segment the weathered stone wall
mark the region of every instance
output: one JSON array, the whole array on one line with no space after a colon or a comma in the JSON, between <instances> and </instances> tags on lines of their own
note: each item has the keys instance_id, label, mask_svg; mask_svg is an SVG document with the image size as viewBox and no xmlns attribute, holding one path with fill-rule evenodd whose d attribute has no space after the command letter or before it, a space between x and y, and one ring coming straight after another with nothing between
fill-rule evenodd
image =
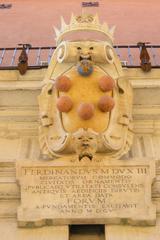
<instances>
[{"instance_id":1,"label":"weathered stone wall","mask_svg":"<svg viewBox=\"0 0 160 240\"><path fill-rule=\"evenodd\" d=\"M21 229L17 229L16 222L16 215L17 207L20 202L20 193L19 188L16 183L15 172L15 161L18 159L37 159L40 154L38 139L38 110L37 97L40 92L41 86L41 82L44 76L46 69L39 70L29 70L23 77L19 75L19 72L15 70L0 70L0 234L2 240L25 239L53 239L54 234L58 240L65 239L63 233L68 230L65 227L61 232L54 227L45 227L41 229L27 230ZM122 240L136 239L155 240L159 240L160 228L160 96L160 69L154 69L149 73L144 73L139 69L126 69L124 71L132 85L134 90L134 104L133 111L135 136L133 145L131 151L124 157L129 158L133 157L137 158L155 158L157 163L156 168L156 180L152 188L152 195L153 201L157 206L157 227L144 227L118 226L106 226L106 232L109 240L117 240L121 236ZM57 231L63 234L58 234L59 239L57 237ZM67 232L64 233L66 237ZM73 239L80 239L73 237Z\"/></svg>"}]
</instances>

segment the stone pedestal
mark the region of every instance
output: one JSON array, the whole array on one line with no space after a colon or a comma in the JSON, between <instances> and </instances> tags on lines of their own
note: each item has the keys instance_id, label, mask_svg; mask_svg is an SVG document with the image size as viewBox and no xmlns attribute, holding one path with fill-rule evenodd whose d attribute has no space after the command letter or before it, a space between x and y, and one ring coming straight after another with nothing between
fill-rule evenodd
<instances>
[{"instance_id":1,"label":"stone pedestal","mask_svg":"<svg viewBox=\"0 0 160 240\"><path fill-rule=\"evenodd\" d=\"M17 179L19 182L21 190L21 203L17 214L19 227L38 227L46 225L90 224L114 224L149 225L155 225L156 217L156 210L151 201L151 185L155 175L155 169L154 162L145 159L119 160L111 160L100 157L97 157L91 161L87 158L79 161L74 157L66 157L52 161L21 161L17 162Z\"/></svg>"}]
</instances>

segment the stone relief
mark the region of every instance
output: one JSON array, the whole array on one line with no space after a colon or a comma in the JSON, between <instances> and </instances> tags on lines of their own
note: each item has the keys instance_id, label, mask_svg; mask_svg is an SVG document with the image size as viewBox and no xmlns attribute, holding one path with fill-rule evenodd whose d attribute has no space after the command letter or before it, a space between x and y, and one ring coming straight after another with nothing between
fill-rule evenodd
<instances>
[{"instance_id":1,"label":"stone relief","mask_svg":"<svg viewBox=\"0 0 160 240\"><path fill-rule=\"evenodd\" d=\"M88 157L91 161L93 157L97 150L98 143L97 134L91 130L89 130L79 129L78 131L73 134L73 141L74 149L78 156L80 161L83 157Z\"/></svg>"},{"instance_id":2,"label":"stone relief","mask_svg":"<svg viewBox=\"0 0 160 240\"><path fill-rule=\"evenodd\" d=\"M106 23L100 24L97 16L89 15L76 16L72 15L69 26L64 21L61 17L61 30L55 28L56 34L57 48L53 55L43 82L43 87L39 99L40 118L39 137L42 154L49 158L60 157L67 154L78 154L79 160L86 155L89 159L93 158L95 154L104 154L109 158L118 159L128 152L132 143L133 134L132 129L132 90L127 78L123 76L123 72L121 64L117 55L113 47L113 39L114 27L110 29ZM93 40L82 38L86 35L81 33L85 31L103 36L103 40L96 35ZM82 39L75 37L80 31Z\"/></svg>"},{"instance_id":3,"label":"stone relief","mask_svg":"<svg viewBox=\"0 0 160 240\"><path fill-rule=\"evenodd\" d=\"M109 29L106 23L100 24L97 16L83 14L79 16L72 16L68 26L61 17L61 30L55 29L57 46L45 75L42 90L39 96L39 111L40 115L39 136L41 151L41 160L55 160L53 161L17 161L16 166L16 177L21 187L21 203L17 211L18 227L41 227L47 225L96 224L125 224L151 226L156 225L156 208L151 199L151 186L155 178L155 161L147 159L123 159L123 157L130 149L133 137L132 124L132 89L127 78L123 74L123 70L119 59L113 47L113 36L114 28ZM90 32L96 34L93 38L86 35ZM80 32L81 39L76 34Z\"/></svg>"}]
</instances>

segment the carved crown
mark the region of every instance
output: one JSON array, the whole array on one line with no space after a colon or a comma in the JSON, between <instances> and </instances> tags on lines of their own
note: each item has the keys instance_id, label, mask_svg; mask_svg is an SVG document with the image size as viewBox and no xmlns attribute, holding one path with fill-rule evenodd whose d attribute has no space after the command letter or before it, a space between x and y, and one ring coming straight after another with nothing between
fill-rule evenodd
<instances>
[{"instance_id":1,"label":"carved crown","mask_svg":"<svg viewBox=\"0 0 160 240\"><path fill-rule=\"evenodd\" d=\"M98 15L87 14L83 14L78 16L74 16L72 13L71 19L69 24L67 25L64 20L62 16L61 19L61 28L58 30L55 26L54 28L56 35L56 43L59 44L64 38L67 34L73 32L86 31L90 31L102 33L112 44L113 42L113 38L115 27L116 26L114 26L110 28L108 27L107 23L100 24L99 20Z\"/></svg>"}]
</instances>

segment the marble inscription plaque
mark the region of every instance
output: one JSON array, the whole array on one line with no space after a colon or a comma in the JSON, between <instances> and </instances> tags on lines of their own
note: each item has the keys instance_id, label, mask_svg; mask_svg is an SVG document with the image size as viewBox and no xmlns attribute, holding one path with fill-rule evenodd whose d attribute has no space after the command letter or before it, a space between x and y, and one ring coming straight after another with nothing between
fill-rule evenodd
<instances>
[{"instance_id":1,"label":"marble inscription plaque","mask_svg":"<svg viewBox=\"0 0 160 240\"><path fill-rule=\"evenodd\" d=\"M22 227L28 227L33 225L40 226L47 224L51 225L78 224L121 224L126 223L136 225L154 225L156 217L156 210L151 201L151 186L154 176L155 171L154 166L154 161L123 160L113 161L106 160L97 162L83 163L76 161L75 163L67 159L61 159L56 162L42 162L38 161L28 162L21 161L17 163L17 178L19 182L21 190L21 204L18 210L18 225Z\"/></svg>"}]
</instances>

